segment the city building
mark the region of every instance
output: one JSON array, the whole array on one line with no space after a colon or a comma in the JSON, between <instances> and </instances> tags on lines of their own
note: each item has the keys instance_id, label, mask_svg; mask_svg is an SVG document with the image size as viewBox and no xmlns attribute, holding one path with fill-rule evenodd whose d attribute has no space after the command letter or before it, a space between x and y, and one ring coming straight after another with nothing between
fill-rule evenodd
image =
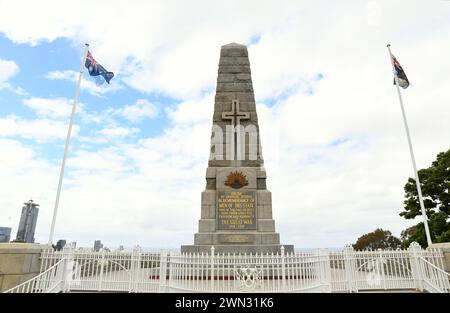
<instances>
[{"instance_id":1,"label":"city building","mask_svg":"<svg viewBox=\"0 0 450 313\"><path fill-rule=\"evenodd\" d=\"M19 242L34 243L35 239L34 237L38 215L39 209L39 205L31 200L27 202L23 206L16 239Z\"/></svg>"},{"instance_id":2,"label":"city building","mask_svg":"<svg viewBox=\"0 0 450 313\"><path fill-rule=\"evenodd\" d=\"M94 243L94 251L98 252L99 251L103 248L103 243L102 245L101 240L95 240Z\"/></svg>"},{"instance_id":3,"label":"city building","mask_svg":"<svg viewBox=\"0 0 450 313\"><path fill-rule=\"evenodd\" d=\"M10 241L11 228L9 227L0 227L0 243L6 243Z\"/></svg>"}]
</instances>

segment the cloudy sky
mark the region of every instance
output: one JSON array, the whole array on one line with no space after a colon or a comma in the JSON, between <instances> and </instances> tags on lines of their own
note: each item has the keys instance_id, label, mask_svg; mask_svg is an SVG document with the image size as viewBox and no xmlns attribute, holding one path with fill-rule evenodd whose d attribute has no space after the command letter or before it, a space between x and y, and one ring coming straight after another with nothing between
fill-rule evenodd
<instances>
[{"instance_id":1,"label":"cloudy sky","mask_svg":"<svg viewBox=\"0 0 450 313\"><path fill-rule=\"evenodd\" d=\"M12 226L15 239L22 203L32 198L41 205L35 241L47 242L76 77L85 42L89 42L93 56L116 75L109 86L99 86L85 73L70 149L55 235L88 247L98 238L108 246L178 247L192 242L200 214L200 196L205 184L214 95L220 47L232 41L248 45L269 187L272 192L274 217L283 242L295 244L297 248L340 247L379 227L391 230L395 234L418 221L405 221L401 217L404 183L413 173L386 44L391 42L393 51L408 75L411 85L403 94L419 168L428 167L438 153L450 148L450 60L450 1L288 1L90 1L88 6L77 1L41 1L0 0L0 226Z\"/></svg>"}]
</instances>

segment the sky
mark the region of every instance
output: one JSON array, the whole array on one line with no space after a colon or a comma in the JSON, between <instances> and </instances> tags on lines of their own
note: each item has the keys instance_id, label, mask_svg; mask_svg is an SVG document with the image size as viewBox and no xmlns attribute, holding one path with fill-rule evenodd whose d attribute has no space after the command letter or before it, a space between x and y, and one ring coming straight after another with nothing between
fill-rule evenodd
<instances>
[{"instance_id":1,"label":"sky","mask_svg":"<svg viewBox=\"0 0 450 313\"><path fill-rule=\"evenodd\" d=\"M58 180L77 75L86 42L97 61L116 75L110 83L99 86L85 72L81 85L80 102L75 118L55 231L55 240L77 241L79 246L92 246L97 238L110 247L139 245L150 248L177 248L183 244L192 244L201 211L201 194L205 186L220 47L231 42L245 44L248 48L258 113L268 189L272 192L274 223L283 243L294 244L296 248L332 248L355 242L358 237L377 228L389 229L395 235L421 220L405 220L399 215L403 207L404 194L403 187L413 171L386 43L390 43L393 52L406 72L411 84L402 94L411 132L418 169L430 166L437 154L450 148L450 77L450 1L234 1L139 1L97 0L81 6L79 1L50 1L0 0L0 226L12 227L12 239L16 236L22 205L31 198L40 205L35 239L44 244L48 239Z\"/></svg>"}]
</instances>

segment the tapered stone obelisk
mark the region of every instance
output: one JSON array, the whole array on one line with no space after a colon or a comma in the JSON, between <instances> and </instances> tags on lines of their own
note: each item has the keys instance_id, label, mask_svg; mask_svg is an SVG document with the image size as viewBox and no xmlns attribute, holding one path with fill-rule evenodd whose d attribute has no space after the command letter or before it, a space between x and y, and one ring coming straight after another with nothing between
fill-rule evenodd
<instances>
[{"instance_id":1,"label":"tapered stone obelisk","mask_svg":"<svg viewBox=\"0 0 450 313\"><path fill-rule=\"evenodd\" d=\"M198 233L194 235L194 245L182 245L181 252L210 252L213 245L216 252L225 253L278 253L281 249L279 233L275 232L275 223L272 217L272 205L271 192L266 189L266 172L263 166L263 160L260 142L258 121L247 48L242 44L231 43L221 48L214 108L213 123L211 141L211 152L208 167L206 171L206 189L202 192L201 203L201 216ZM293 251L293 245L284 245L286 252Z\"/></svg>"}]
</instances>

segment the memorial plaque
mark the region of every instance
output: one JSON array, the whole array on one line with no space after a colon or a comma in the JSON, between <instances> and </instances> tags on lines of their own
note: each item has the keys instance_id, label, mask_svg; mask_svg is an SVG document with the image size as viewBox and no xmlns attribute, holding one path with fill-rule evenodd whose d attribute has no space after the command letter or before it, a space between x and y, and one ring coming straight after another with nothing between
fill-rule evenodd
<instances>
[{"instance_id":1,"label":"memorial plaque","mask_svg":"<svg viewBox=\"0 0 450 313\"><path fill-rule=\"evenodd\" d=\"M254 243L256 239L254 234L219 234L218 238L220 243L240 244L247 243Z\"/></svg>"},{"instance_id":2,"label":"memorial plaque","mask_svg":"<svg viewBox=\"0 0 450 313\"><path fill-rule=\"evenodd\" d=\"M256 230L257 227L256 222L256 195L255 191L217 191L217 213L218 221L217 230Z\"/></svg>"}]
</instances>

